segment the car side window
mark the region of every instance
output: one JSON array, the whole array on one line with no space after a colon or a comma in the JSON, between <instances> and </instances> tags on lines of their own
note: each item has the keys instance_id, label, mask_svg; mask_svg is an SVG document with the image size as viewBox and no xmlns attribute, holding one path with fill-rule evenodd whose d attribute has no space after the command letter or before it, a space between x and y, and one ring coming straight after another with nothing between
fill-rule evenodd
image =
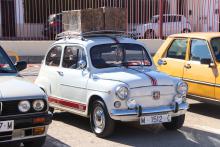
<instances>
[{"instance_id":1,"label":"car side window","mask_svg":"<svg viewBox=\"0 0 220 147\"><path fill-rule=\"evenodd\" d=\"M79 61L82 60L86 61L86 56L84 51L83 48L75 46L67 46L64 50L64 52L62 66L65 68L77 69L79 67L78 64Z\"/></svg>"},{"instance_id":2,"label":"car side window","mask_svg":"<svg viewBox=\"0 0 220 147\"><path fill-rule=\"evenodd\" d=\"M58 46L56 46L52 48L49 52L46 58L46 65L51 66L59 66L60 64L62 49L62 47Z\"/></svg>"},{"instance_id":3,"label":"car side window","mask_svg":"<svg viewBox=\"0 0 220 147\"><path fill-rule=\"evenodd\" d=\"M191 41L191 45L190 60L193 61L201 61L201 59L212 59L211 56L207 42L204 40L194 39L192 40Z\"/></svg>"},{"instance_id":4,"label":"car side window","mask_svg":"<svg viewBox=\"0 0 220 147\"><path fill-rule=\"evenodd\" d=\"M172 44L168 50L167 53L167 58L182 59L184 60L186 55L187 45L188 40L186 39L178 39L174 40Z\"/></svg>"}]
</instances>

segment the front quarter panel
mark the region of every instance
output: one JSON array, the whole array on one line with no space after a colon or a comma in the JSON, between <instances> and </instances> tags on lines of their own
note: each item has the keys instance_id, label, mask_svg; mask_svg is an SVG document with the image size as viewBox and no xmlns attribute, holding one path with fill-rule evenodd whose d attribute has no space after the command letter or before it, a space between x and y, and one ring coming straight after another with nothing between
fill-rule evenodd
<instances>
[{"instance_id":1,"label":"front quarter panel","mask_svg":"<svg viewBox=\"0 0 220 147\"><path fill-rule=\"evenodd\" d=\"M110 112L114 105L114 102L117 100L115 94L115 90L117 86L122 85L126 85L126 84L119 81L106 80L100 79L90 79L88 82L87 90L88 88L87 97L87 106L89 106L89 103L92 96L97 96L101 98L107 106L108 112Z\"/></svg>"},{"instance_id":2,"label":"front quarter panel","mask_svg":"<svg viewBox=\"0 0 220 147\"><path fill-rule=\"evenodd\" d=\"M37 87L39 87L48 95L50 95L51 91L51 85L49 80L46 76L40 75L39 75L35 81L35 84L39 86Z\"/></svg>"}]
</instances>

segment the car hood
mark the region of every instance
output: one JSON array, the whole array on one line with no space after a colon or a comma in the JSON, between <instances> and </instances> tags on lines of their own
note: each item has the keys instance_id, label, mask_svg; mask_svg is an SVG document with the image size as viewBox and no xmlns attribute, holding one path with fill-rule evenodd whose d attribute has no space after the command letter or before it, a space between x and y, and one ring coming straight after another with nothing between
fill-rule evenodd
<instances>
[{"instance_id":1,"label":"car hood","mask_svg":"<svg viewBox=\"0 0 220 147\"><path fill-rule=\"evenodd\" d=\"M10 99L11 100L28 99L34 99L32 98L39 99L46 98L45 94L44 93L40 88L33 84L24 80L22 77L10 76L1 76L0 79L0 100Z\"/></svg>"},{"instance_id":2,"label":"car hood","mask_svg":"<svg viewBox=\"0 0 220 147\"><path fill-rule=\"evenodd\" d=\"M130 68L122 68L120 69L115 69L112 71L111 71L100 73L95 74L96 77L102 79L109 80L118 81L122 82L126 84L131 88L143 87L148 86L173 86L175 82L174 83L174 78L171 77L167 75L166 74L151 70L141 70Z\"/></svg>"}]
</instances>

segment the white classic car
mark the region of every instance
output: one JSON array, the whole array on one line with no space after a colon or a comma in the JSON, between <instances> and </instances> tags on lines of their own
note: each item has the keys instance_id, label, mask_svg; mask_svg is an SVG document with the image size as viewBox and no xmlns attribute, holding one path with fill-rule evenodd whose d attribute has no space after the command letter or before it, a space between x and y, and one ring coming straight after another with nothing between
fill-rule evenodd
<instances>
[{"instance_id":1,"label":"white classic car","mask_svg":"<svg viewBox=\"0 0 220 147\"><path fill-rule=\"evenodd\" d=\"M179 79L171 77L157 71L150 55L142 43L118 34L86 34L78 36L70 32L61 34L59 40L52 45L44 60L38 77L35 82L40 87L46 92L49 97L49 103L50 107L59 109L90 118L91 127L93 132L99 137L107 137L113 132L115 125L115 121L121 121L125 122L132 121L139 121L141 125L154 124L163 123L164 127L171 130L181 128L184 122L185 114L188 108L188 104L186 101L186 95L188 88L186 83Z\"/></svg>"},{"instance_id":2,"label":"white classic car","mask_svg":"<svg viewBox=\"0 0 220 147\"><path fill-rule=\"evenodd\" d=\"M0 147L10 146L14 147L19 146L22 142L25 147L40 147L44 145L46 137L47 130L49 125L52 121L52 114L48 110L48 102L47 95L37 86L32 83L25 81L21 75L18 72L26 68L28 63L22 61L18 62L14 65L9 58L5 52L0 46Z\"/></svg>"}]
</instances>

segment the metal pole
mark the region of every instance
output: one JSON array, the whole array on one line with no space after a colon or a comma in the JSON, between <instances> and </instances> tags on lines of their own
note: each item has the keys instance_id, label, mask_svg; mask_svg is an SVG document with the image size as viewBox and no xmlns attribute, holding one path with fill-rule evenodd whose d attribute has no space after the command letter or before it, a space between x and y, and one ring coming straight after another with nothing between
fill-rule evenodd
<instances>
[{"instance_id":1,"label":"metal pole","mask_svg":"<svg viewBox=\"0 0 220 147\"><path fill-rule=\"evenodd\" d=\"M162 39L163 39L163 0L159 0L159 38Z\"/></svg>"}]
</instances>

